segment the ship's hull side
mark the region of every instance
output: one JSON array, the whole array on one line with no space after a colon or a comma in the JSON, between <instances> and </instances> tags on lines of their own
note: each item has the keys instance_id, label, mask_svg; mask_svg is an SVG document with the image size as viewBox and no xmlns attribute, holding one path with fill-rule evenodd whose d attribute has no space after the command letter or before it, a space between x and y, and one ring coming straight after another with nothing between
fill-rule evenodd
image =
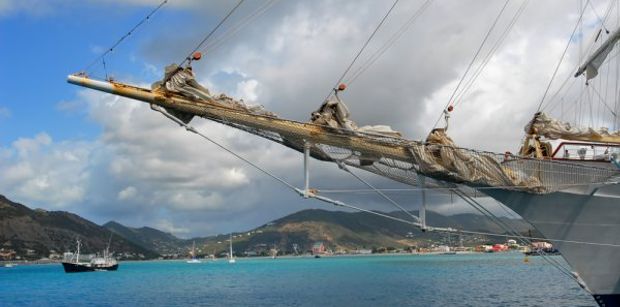
<instances>
[{"instance_id":1,"label":"ship's hull side","mask_svg":"<svg viewBox=\"0 0 620 307\"><path fill-rule=\"evenodd\" d=\"M541 233L552 242L573 269L585 283L599 304L605 303L605 306L620 306L620 248L616 246L620 244L620 184L585 187L543 195L507 190L484 190L486 194L506 205L535 227ZM574 243L565 241L588 242L597 244Z\"/></svg>"}]
</instances>

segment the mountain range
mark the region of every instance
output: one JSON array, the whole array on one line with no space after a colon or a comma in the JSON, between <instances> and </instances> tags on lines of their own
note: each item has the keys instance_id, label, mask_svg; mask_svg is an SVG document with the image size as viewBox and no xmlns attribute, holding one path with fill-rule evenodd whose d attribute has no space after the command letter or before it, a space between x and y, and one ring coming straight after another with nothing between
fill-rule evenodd
<instances>
[{"instance_id":1,"label":"mountain range","mask_svg":"<svg viewBox=\"0 0 620 307\"><path fill-rule=\"evenodd\" d=\"M101 226L68 212L33 209L11 201L0 195L0 251L14 250L17 256L27 259L37 259L56 253L74 250L76 237L81 239L84 253L95 253L103 250L112 236L111 250L122 258L137 259L149 259L162 256L171 257L185 257L192 245L196 245L198 255L219 254L227 251L231 234L236 254L265 255L273 248L286 253L302 253L309 250L315 242L322 242L330 249L339 250L424 247L433 244L461 243L468 245L503 242L505 238L477 236L448 237L444 234L436 232L423 232L409 225L362 212L349 212L312 209L303 210L278 219L251 230L230 234L184 239L150 227L133 228L111 221ZM474 214L445 215L427 211L427 224L439 227L449 227L487 233L505 233L502 229L486 217ZM501 218L523 234L531 230L531 226L522 220ZM407 219L407 215L402 212L391 212L393 216Z\"/></svg>"},{"instance_id":2,"label":"mountain range","mask_svg":"<svg viewBox=\"0 0 620 307\"><path fill-rule=\"evenodd\" d=\"M122 237L116 236L109 230L72 213L61 211L48 211L40 209L33 210L23 205L11 201L0 194L0 248L6 252L12 250L19 256L26 259L36 259L47 257L51 254L61 254L66 251L73 251L76 247L76 239L80 239L82 243L82 252L87 253L102 252L111 241L110 249L124 258L135 259L147 259L159 256L157 252L143 247Z\"/></svg>"}]
</instances>

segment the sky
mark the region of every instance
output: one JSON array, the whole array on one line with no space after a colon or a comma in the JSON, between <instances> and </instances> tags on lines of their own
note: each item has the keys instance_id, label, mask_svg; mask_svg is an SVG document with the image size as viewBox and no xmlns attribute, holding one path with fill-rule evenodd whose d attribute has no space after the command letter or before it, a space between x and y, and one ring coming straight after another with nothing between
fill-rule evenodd
<instances>
[{"instance_id":1,"label":"sky","mask_svg":"<svg viewBox=\"0 0 620 307\"><path fill-rule=\"evenodd\" d=\"M163 77L163 66L182 60L215 26L237 2L229 1L171 0L105 57L106 70L100 60L87 67L158 5L160 0L0 0L0 194L32 207L73 212L100 224L112 220L134 227L151 226L185 238L250 229L290 213L309 208L331 209L323 204L299 198L284 187L215 146L187 132L139 102L66 84L67 75L84 70L93 77L108 77L146 87ZM207 44L203 59L193 65L199 81L214 91L261 105L283 117L303 121L317 108L392 4L384 1L272 1L245 1ZM443 109L504 2L475 0L455 1L435 0L367 70L351 83L342 95L358 124L389 124L410 139L424 139ZM524 127L536 110L578 18L580 1L527 1L525 10L469 91L457 101L451 118L449 134L460 146L499 152L518 150ZM302 157L296 152L245 133L202 119L194 119L191 125L299 187L303 184ZM420 0L401 0L357 62L362 64L378 49L425 3ZM325 189L365 188L332 164L312 161L312 186ZM609 3L599 0L586 7L581 29L574 41L588 40ZM431 210L447 213L468 212L466 207L448 195L434 193L430 196ZM334 196L364 208L393 210L371 193ZM523 1L513 0L507 6L483 51L498 40ZM572 46L557 73L563 78L570 75L584 50ZM407 208L418 209L420 196L412 191L391 195ZM356 172L381 188L402 188L401 184L360 171ZM217 40L261 7L267 9L224 40Z\"/></svg>"}]
</instances>

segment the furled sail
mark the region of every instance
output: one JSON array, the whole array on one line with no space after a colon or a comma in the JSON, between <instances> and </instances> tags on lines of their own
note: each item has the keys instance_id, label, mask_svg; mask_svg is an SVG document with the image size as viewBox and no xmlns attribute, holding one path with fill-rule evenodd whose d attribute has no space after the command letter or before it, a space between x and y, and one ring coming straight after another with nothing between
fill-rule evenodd
<instances>
[{"instance_id":1,"label":"furled sail","mask_svg":"<svg viewBox=\"0 0 620 307\"><path fill-rule=\"evenodd\" d=\"M605 42L587 59L585 63L581 65L575 75L576 78L585 72L587 81L597 76L599 67L602 65L609 54L614 48L616 44L620 38L620 28L619 28L609 36Z\"/></svg>"},{"instance_id":2,"label":"furled sail","mask_svg":"<svg viewBox=\"0 0 620 307\"><path fill-rule=\"evenodd\" d=\"M167 92L160 89L152 90L115 82L94 80L82 75L70 75L68 81L71 83L143 101L153 105L206 118L262 137L301 152L310 144L309 152L312 157L326 161L335 161L371 172L408 184L417 184L418 174L448 183L464 184L473 187L498 187L522 191L535 194L546 194L577 185L608 182L617 178L618 170L548 160L519 157L507 153L498 154L457 147L441 128L434 130L425 142L404 139L400 137L391 137L384 134L368 133L358 130L352 130L311 123L304 123L255 113L246 109L224 104L216 99L194 100L179 94Z\"/></svg>"},{"instance_id":3,"label":"furled sail","mask_svg":"<svg viewBox=\"0 0 620 307\"><path fill-rule=\"evenodd\" d=\"M550 117L542 112L538 112L530 122L525 127L525 132L529 134L533 134L545 137L549 139L561 139L587 141L597 141L615 143L620 143L620 131L614 131L610 132L605 126L597 129L589 127L573 127L570 123L561 121Z\"/></svg>"}]
</instances>

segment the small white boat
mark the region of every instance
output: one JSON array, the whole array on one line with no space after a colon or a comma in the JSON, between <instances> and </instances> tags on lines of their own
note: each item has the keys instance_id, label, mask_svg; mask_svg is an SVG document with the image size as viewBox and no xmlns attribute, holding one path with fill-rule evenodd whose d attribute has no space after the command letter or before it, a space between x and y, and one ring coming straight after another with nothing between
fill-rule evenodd
<instances>
[{"instance_id":1,"label":"small white boat","mask_svg":"<svg viewBox=\"0 0 620 307\"><path fill-rule=\"evenodd\" d=\"M192 259L185 261L190 264L195 264L202 263L202 261L196 258L195 247L195 242L193 242L191 254L191 258Z\"/></svg>"},{"instance_id":2,"label":"small white boat","mask_svg":"<svg viewBox=\"0 0 620 307\"><path fill-rule=\"evenodd\" d=\"M230 245L228 258L228 262L231 263L236 263L236 261L233 254L232 245L232 241L233 237L231 232L230 237Z\"/></svg>"}]
</instances>

